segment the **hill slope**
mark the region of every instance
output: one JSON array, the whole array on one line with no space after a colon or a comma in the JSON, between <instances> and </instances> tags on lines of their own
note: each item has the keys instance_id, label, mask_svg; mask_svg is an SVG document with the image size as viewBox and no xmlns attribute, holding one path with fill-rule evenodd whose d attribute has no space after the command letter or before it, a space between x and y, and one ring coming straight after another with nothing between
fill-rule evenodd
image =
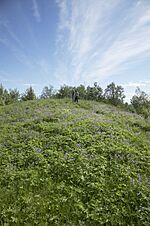
<instances>
[{"instance_id":1,"label":"hill slope","mask_svg":"<svg viewBox=\"0 0 150 226\"><path fill-rule=\"evenodd\" d=\"M82 101L78 104L71 103L71 100L39 100L20 103L0 108L0 221L0 225L60 225L73 226L84 225L88 226L107 225L150 225L150 215L149 211L150 205L150 183L149 179L150 173L150 164L149 160L150 154L150 125L139 116L126 112L121 111L114 107L107 105L94 102Z\"/></svg>"}]
</instances>

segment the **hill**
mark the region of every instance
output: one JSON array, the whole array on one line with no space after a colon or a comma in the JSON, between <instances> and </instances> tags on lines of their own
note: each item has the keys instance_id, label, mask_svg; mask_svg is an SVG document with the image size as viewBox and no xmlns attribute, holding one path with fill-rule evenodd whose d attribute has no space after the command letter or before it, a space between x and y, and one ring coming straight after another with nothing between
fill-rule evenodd
<instances>
[{"instance_id":1,"label":"hill","mask_svg":"<svg viewBox=\"0 0 150 226\"><path fill-rule=\"evenodd\" d=\"M69 226L128 225L150 225L150 161L150 125L140 116L123 111L115 107L101 103L86 101L81 101L77 105L66 99L60 100L52 100L41 100L29 101L5 106L0 108L0 225L8 226L19 225L38 225L42 226L49 225Z\"/></svg>"}]
</instances>

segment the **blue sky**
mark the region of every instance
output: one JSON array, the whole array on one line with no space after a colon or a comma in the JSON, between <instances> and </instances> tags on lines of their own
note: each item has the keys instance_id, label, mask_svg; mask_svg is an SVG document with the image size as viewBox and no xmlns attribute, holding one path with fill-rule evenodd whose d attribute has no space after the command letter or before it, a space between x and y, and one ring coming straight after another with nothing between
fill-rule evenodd
<instances>
[{"instance_id":1,"label":"blue sky","mask_svg":"<svg viewBox=\"0 0 150 226\"><path fill-rule=\"evenodd\" d=\"M31 84L38 95L44 86L50 84L57 88L61 85L65 84L75 86L80 84L91 85L96 81L103 89L112 81L124 87L127 102L134 93L137 86L146 92L150 94L150 0L49 0L0 0L0 82L7 88L18 88L22 93Z\"/></svg>"}]
</instances>

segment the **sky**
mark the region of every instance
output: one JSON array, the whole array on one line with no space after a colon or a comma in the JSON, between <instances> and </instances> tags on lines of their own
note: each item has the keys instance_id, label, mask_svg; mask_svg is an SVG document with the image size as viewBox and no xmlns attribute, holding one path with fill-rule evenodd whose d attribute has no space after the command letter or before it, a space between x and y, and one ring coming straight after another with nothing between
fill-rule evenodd
<instances>
[{"instance_id":1,"label":"sky","mask_svg":"<svg viewBox=\"0 0 150 226\"><path fill-rule=\"evenodd\" d=\"M17 88L22 93L31 85L39 96L44 86L52 85L57 89L63 84L74 86L82 84L92 86L96 81L104 90L112 81L117 85L122 85L125 91L126 99L128 102L134 94L137 86L150 95L150 0L0 0L0 81L6 89L12 89Z\"/></svg>"}]
</instances>

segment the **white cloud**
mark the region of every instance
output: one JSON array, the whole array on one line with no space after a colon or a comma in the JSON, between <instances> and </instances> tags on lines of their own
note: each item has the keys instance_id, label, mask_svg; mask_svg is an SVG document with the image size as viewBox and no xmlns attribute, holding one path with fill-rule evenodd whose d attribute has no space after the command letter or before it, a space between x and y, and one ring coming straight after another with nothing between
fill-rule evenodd
<instances>
[{"instance_id":1,"label":"white cloud","mask_svg":"<svg viewBox=\"0 0 150 226\"><path fill-rule=\"evenodd\" d=\"M148 8L143 16L140 18L138 23L140 24L138 25L144 25L150 23L150 9Z\"/></svg>"},{"instance_id":2,"label":"white cloud","mask_svg":"<svg viewBox=\"0 0 150 226\"><path fill-rule=\"evenodd\" d=\"M69 12L67 6L68 1L66 0L56 0L56 4L57 3L60 10L59 21L60 19L59 28L61 30L65 28L68 28L69 26Z\"/></svg>"},{"instance_id":3,"label":"white cloud","mask_svg":"<svg viewBox=\"0 0 150 226\"><path fill-rule=\"evenodd\" d=\"M33 11L33 15L36 19L38 23L39 22L41 21L41 17L38 5L37 0L32 0L33 8L32 7Z\"/></svg>"},{"instance_id":4,"label":"white cloud","mask_svg":"<svg viewBox=\"0 0 150 226\"><path fill-rule=\"evenodd\" d=\"M127 2L126 0L112 0L108 1L96 0L61 0L57 1L60 10L59 33L59 39L61 36L61 41L58 45L57 54L60 54L63 62L67 68L67 72L68 76L72 75L75 81L82 81L86 80L90 81L103 79L116 73L121 69L125 69L125 63L134 61L137 57L142 60L145 57L150 57L150 5L144 0L140 2L140 1Z\"/></svg>"}]
</instances>

